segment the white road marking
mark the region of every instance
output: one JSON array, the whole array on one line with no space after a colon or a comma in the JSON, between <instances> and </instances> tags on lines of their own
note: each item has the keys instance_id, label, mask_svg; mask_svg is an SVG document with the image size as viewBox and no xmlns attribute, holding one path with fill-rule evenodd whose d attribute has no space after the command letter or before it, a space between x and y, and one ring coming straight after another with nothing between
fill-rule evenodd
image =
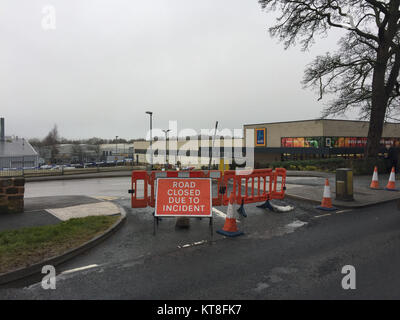
<instances>
[{"instance_id":1,"label":"white road marking","mask_svg":"<svg viewBox=\"0 0 400 320\"><path fill-rule=\"evenodd\" d=\"M316 216L314 217L317 218L329 216L332 214L330 213L325 214Z\"/></svg>"},{"instance_id":2,"label":"white road marking","mask_svg":"<svg viewBox=\"0 0 400 320\"><path fill-rule=\"evenodd\" d=\"M60 275L68 274L73 273L79 271L85 270L97 267L99 266L97 264L93 264L91 265L90 265L82 267L72 269L65 271L63 271Z\"/></svg>"},{"instance_id":3,"label":"white road marking","mask_svg":"<svg viewBox=\"0 0 400 320\"><path fill-rule=\"evenodd\" d=\"M96 264L94 264L86 266L77 268L76 268L65 271L64 271L58 275L56 277L57 280L64 280L72 276L71 274L75 272L86 270L98 267L100 266ZM23 288L25 289L23 290L31 290L36 289L41 287L42 283L41 281Z\"/></svg>"},{"instance_id":4,"label":"white road marking","mask_svg":"<svg viewBox=\"0 0 400 320\"><path fill-rule=\"evenodd\" d=\"M218 215L225 219L226 218L226 214L219 210L213 207L212 210L214 212Z\"/></svg>"},{"instance_id":5,"label":"white road marking","mask_svg":"<svg viewBox=\"0 0 400 320\"><path fill-rule=\"evenodd\" d=\"M353 211L352 209L349 209L345 210L338 211L335 213L343 213Z\"/></svg>"},{"instance_id":6,"label":"white road marking","mask_svg":"<svg viewBox=\"0 0 400 320\"><path fill-rule=\"evenodd\" d=\"M353 209L348 209L344 210L336 211L335 213L339 214L340 213L344 213L353 211ZM320 215L313 217L316 218L324 217L332 215L332 213L328 213L326 214Z\"/></svg>"},{"instance_id":7,"label":"white road marking","mask_svg":"<svg viewBox=\"0 0 400 320\"><path fill-rule=\"evenodd\" d=\"M209 241L205 240L200 240L202 241L195 242L191 244L186 244L182 246L178 246L179 249L184 248L193 247L191 246L196 246L207 243Z\"/></svg>"}]
</instances>

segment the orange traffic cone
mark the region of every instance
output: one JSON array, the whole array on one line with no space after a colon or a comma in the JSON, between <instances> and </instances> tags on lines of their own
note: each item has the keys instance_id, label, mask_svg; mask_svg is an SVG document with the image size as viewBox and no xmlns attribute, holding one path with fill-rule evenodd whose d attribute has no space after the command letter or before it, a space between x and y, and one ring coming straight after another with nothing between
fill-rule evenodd
<instances>
[{"instance_id":1,"label":"orange traffic cone","mask_svg":"<svg viewBox=\"0 0 400 320\"><path fill-rule=\"evenodd\" d=\"M219 234L230 237L234 237L238 236L243 235L243 232L239 231L237 227L234 207L235 197L232 191L230 198L229 199L229 203L227 211L227 214L225 222L223 229L217 231Z\"/></svg>"},{"instance_id":2,"label":"orange traffic cone","mask_svg":"<svg viewBox=\"0 0 400 320\"><path fill-rule=\"evenodd\" d=\"M378 174L378 170L376 165L374 168L374 170L372 180L370 186L371 189L379 189Z\"/></svg>"},{"instance_id":3,"label":"orange traffic cone","mask_svg":"<svg viewBox=\"0 0 400 320\"><path fill-rule=\"evenodd\" d=\"M398 191L395 186L395 169L393 166L390 174L388 183L386 187L385 186L385 190L392 191Z\"/></svg>"},{"instance_id":4,"label":"orange traffic cone","mask_svg":"<svg viewBox=\"0 0 400 320\"><path fill-rule=\"evenodd\" d=\"M328 211L333 211L338 209L334 207L333 208L332 204L330 188L328 179L326 179L324 189L323 198L320 206L316 207L318 209Z\"/></svg>"}]
</instances>

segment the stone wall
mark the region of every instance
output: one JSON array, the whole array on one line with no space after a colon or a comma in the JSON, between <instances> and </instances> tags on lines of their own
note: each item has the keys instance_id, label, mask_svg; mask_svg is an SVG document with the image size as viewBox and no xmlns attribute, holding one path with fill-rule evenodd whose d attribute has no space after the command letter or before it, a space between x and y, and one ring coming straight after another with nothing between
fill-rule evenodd
<instances>
[{"instance_id":1,"label":"stone wall","mask_svg":"<svg viewBox=\"0 0 400 320\"><path fill-rule=\"evenodd\" d=\"M16 178L0 178L0 214L5 213L18 213L24 211L24 191L25 179L20 177Z\"/></svg>"}]
</instances>

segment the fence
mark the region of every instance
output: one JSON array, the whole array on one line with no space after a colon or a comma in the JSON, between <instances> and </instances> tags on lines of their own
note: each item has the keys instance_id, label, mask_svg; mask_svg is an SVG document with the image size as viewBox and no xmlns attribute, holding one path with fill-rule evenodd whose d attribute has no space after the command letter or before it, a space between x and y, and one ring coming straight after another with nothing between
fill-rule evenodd
<instances>
[{"instance_id":1,"label":"fence","mask_svg":"<svg viewBox=\"0 0 400 320\"><path fill-rule=\"evenodd\" d=\"M223 174L219 171L208 170L200 171L154 171L150 172L142 171L133 171L131 183L131 204L132 208L144 208L148 206L155 207L155 191L158 178L170 178L174 177L181 178L211 178L214 185L216 185L215 192L213 192L212 203L213 206L228 205L230 196L233 191L237 203L252 203L276 199L283 199L285 195L286 169L282 168L276 168L275 170L269 169L257 169L249 171L242 171L228 170Z\"/></svg>"},{"instance_id":2,"label":"fence","mask_svg":"<svg viewBox=\"0 0 400 320\"><path fill-rule=\"evenodd\" d=\"M82 168L64 167L60 167L45 169L36 168L30 169L6 169L0 170L0 177L30 177L53 176L69 175L80 174L86 174L103 172L126 171L131 171L140 168L144 168L139 166L122 166L94 167Z\"/></svg>"}]
</instances>

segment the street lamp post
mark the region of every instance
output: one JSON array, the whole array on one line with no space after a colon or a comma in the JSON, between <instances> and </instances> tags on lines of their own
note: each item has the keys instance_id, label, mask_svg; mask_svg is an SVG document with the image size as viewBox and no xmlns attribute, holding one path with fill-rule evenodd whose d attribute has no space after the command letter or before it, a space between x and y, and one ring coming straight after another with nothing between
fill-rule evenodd
<instances>
[{"instance_id":1,"label":"street lamp post","mask_svg":"<svg viewBox=\"0 0 400 320\"><path fill-rule=\"evenodd\" d=\"M147 112L145 113L150 115L150 154L151 158L150 163L150 170L152 170L153 166L153 160L152 143L152 118L153 112L149 111L145 111Z\"/></svg>"},{"instance_id":2,"label":"street lamp post","mask_svg":"<svg viewBox=\"0 0 400 320\"><path fill-rule=\"evenodd\" d=\"M118 154L117 150L118 144L118 139L117 141L118 137L117 135L116 138L116 147L115 158L114 156L115 160L115 166L117 166L117 152Z\"/></svg>"},{"instance_id":3,"label":"street lamp post","mask_svg":"<svg viewBox=\"0 0 400 320\"><path fill-rule=\"evenodd\" d=\"M172 130L170 129L165 129L167 130L162 130L165 134L165 139L166 143L165 141L166 158L166 169L168 169L168 164L169 164L168 160L168 156L169 154L167 145L168 141L168 132Z\"/></svg>"}]
</instances>

